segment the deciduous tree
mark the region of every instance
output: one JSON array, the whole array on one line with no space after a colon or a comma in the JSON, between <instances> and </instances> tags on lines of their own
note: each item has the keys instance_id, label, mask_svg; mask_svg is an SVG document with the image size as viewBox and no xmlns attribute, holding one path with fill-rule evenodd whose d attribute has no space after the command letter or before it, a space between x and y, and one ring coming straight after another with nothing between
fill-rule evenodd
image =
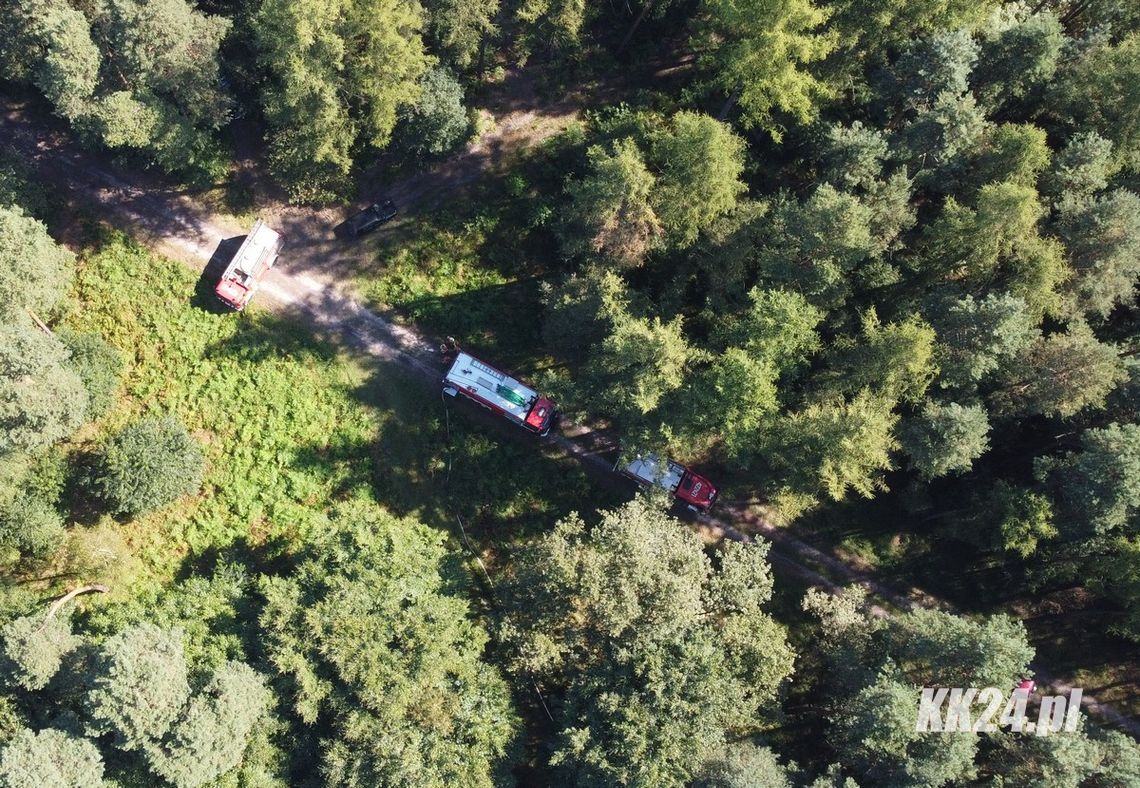
<instances>
[{"instance_id":1,"label":"deciduous tree","mask_svg":"<svg viewBox=\"0 0 1140 788\"><path fill-rule=\"evenodd\" d=\"M382 511L359 504L344 511L304 548L287 574L263 578L259 584L266 601L260 619L262 643L283 684L288 687L294 712L306 725L322 720L332 727L321 754L324 777L332 784L365 788L378 785L412 784L435 787L462 785L489 788L503 779L512 759L512 742L518 725L511 707L509 689L497 670L482 660L489 636L472 618L467 599L459 590L462 579L451 574L440 534L418 523L396 519Z\"/></svg>"},{"instance_id":2,"label":"deciduous tree","mask_svg":"<svg viewBox=\"0 0 1140 788\"><path fill-rule=\"evenodd\" d=\"M271 697L263 679L250 666L236 662L227 662L216 670L204 688L191 699L183 715L174 724L161 743L148 749L147 758L154 772L180 788L195 788L211 783L238 765L247 746L255 724L263 717L270 703Z\"/></svg>"},{"instance_id":3,"label":"deciduous tree","mask_svg":"<svg viewBox=\"0 0 1140 788\"><path fill-rule=\"evenodd\" d=\"M546 345L555 352L570 358L584 358L590 347L604 339L613 329L616 321L627 315L629 310L629 297L626 283L613 271L587 266L557 284L543 283L542 295L545 310L542 333Z\"/></svg>"},{"instance_id":4,"label":"deciduous tree","mask_svg":"<svg viewBox=\"0 0 1140 788\"><path fill-rule=\"evenodd\" d=\"M1062 25L1055 14L1046 9L1020 19L1015 17L1006 21L1000 13L995 16L1001 21L983 37L977 66L970 81L986 106L997 108L1043 88L1051 81L1059 65L1065 41Z\"/></svg>"},{"instance_id":5,"label":"deciduous tree","mask_svg":"<svg viewBox=\"0 0 1140 788\"><path fill-rule=\"evenodd\" d=\"M647 319L624 315L614 322L613 330L590 352L589 359L582 372L586 392L599 411L614 416L643 416L656 408L664 395L680 387L691 352L683 333L680 316L665 324L658 318Z\"/></svg>"},{"instance_id":6,"label":"deciduous tree","mask_svg":"<svg viewBox=\"0 0 1140 788\"><path fill-rule=\"evenodd\" d=\"M1137 171L1140 167L1140 32L1133 32L1117 43L1102 42L1089 49L1077 58L1058 81L1054 98L1082 130L1093 131L1112 142L1114 163Z\"/></svg>"},{"instance_id":7,"label":"deciduous tree","mask_svg":"<svg viewBox=\"0 0 1140 788\"><path fill-rule=\"evenodd\" d=\"M716 572L694 536L641 498L618 509L602 513L601 522L589 530L578 515L568 516L520 557L504 594L506 608L502 632L517 671L531 671L546 690L564 697L557 711L558 738L553 763L564 782L585 785L620 783L671 786L686 784L708 760L723 752L726 728L754 726L760 703L771 697L791 669L793 656L781 627L763 611L773 588L763 545L730 545Z\"/></svg>"},{"instance_id":8,"label":"deciduous tree","mask_svg":"<svg viewBox=\"0 0 1140 788\"><path fill-rule=\"evenodd\" d=\"M1137 280L1140 275L1140 198L1132 192L1120 189L1071 207L1063 213L1060 229L1074 272L1070 286L1076 297L1078 309L1104 318L1119 304L1129 305L1135 301Z\"/></svg>"},{"instance_id":9,"label":"deciduous tree","mask_svg":"<svg viewBox=\"0 0 1140 788\"><path fill-rule=\"evenodd\" d=\"M419 97L414 105L404 105L400 113L401 123L398 133L405 148L419 155L438 156L449 152L461 142L468 131L469 123L463 101L463 88L452 74L445 69L436 67L425 72L419 81Z\"/></svg>"},{"instance_id":10,"label":"deciduous tree","mask_svg":"<svg viewBox=\"0 0 1140 788\"><path fill-rule=\"evenodd\" d=\"M975 299L971 294L955 299L937 299L924 311L936 329L938 340L935 356L939 371L940 387L970 392L980 382L1016 358L1031 345L1039 333L1023 300L1007 293L991 293L982 299Z\"/></svg>"},{"instance_id":11,"label":"deciduous tree","mask_svg":"<svg viewBox=\"0 0 1140 788\"><path fill-rule=\"evenodd\" d=\"M745 143L727 125L700 113L680 111L671 118L668 127L651 135L649 157L658 178L658 187L653 193L652 204L663 226L670 244L682 248L691 245L700 233L716 218L730 211L746 188L740 179L744 164Z\"/></svg>"},{"instance_id":12,"label":"deciduous tree","mask_svg":"<svg viewBox=\"0 0 1140 788\"><path fill-rule=\"evenodd\" d=\"M1099 341L1085 324L1073 323L1065 333L1055 333L1038 339L1004 371L1003 379L992 396L992 402L1004 413L1036 413L1050 416L1069 417L1086 408L1103 408L1106 397L1124 377L1116 348Z\"/></svg>"},{"instance_id":13,"label":"deciduous tree","mask_svg":"<svg viewBox=\"0 0 1140 788\"><path fill-rule=\"evenodd\" d=\"M835 397L811 404L776 421L765 438L764 451L786 485L796 493L823 494L840 501L851 491L868 498L884 488L882 473L893 468L890 453L898 447L893 431L898 417L892 413L893 402L864 389L850 399Z\"/></svg>"},{"instance_id":14,"label":"deciduous tree","mask_svg":"<svg viewBox=\"0 0 1140 788\"><path fill-rule=\"evenodd\" d=\"M46 728L37 732L24 729L11 739L0 753L0 783L11 788L101 788L104 784L103 779L104 765L98 750L92 742L54 728Z\"/></svg>"},{"instance_id":15,"label":"deciduous tree","mask_svg":"<svg viewBox=\"0 0 1140 788\"><path fill-rule=\"evenodd\" d=\"M0 206L0 320L10 322L19 317L23 323L26 319L25 309L30 309L46 316L67 293L74 270L74 255L55 243L42 223L25 215L18 207L12 205Z\"/></svg>"},{"instance_id":16,"label":"deciduous tree","mask_svg":"<svg viewBox=\"0 0 1140 788\"><path fill-rule=\"evenodd\" d=\"M84 422L89 401L82 382L69 365L68 353L59 340L40 331L26 317L15 323L0 323L0 452L15 450L41 450L68 436Z\"/></svg>"},{"instance_id":17,"label":"deciduous tree","mask_svg":"<svg viewBox=\"0 0 1140 788\"><path fill-rule=\"evenodd\" d=\"M1038 458L1035 465L1037 475L1055 491L1059 508L1057 525L1068 538L1086 538L1124 528L1129 519L1140 507L1140 424L1111 424L1104 428L1086 430L1081 437L1082 450L1052 458Z\"/></svg>"},{"instance_id":18,"label":"deciduous tree","mask_svg":"<svg viewBox=\"0 0 1140 788\"><path fill-rule=\"evenodd\" d=\"M64 656L78 647L83 641L72 633L69 618L65 615L55 615L45 618L45 614L41 613L15 618L5 624L0 632L0 649L2 653L5 673L10 680L27 690L36 691L43 689L59 671Z\"/></svg>"},{"instance_id":19,"label":"deciduous tree","mask_svg":"<svg viewBox=\"0 0 1140 788\"><path fill-rule=\"evenodd\" d=\"M91 731L94 735L111 734L119 747L128 750L144 750L164 736L181 714L190 697L190 689L180 630L163 630L149 623L141 623L114 635L103 644L92 668L85 702Z\"/></svg>"}]
</instances>

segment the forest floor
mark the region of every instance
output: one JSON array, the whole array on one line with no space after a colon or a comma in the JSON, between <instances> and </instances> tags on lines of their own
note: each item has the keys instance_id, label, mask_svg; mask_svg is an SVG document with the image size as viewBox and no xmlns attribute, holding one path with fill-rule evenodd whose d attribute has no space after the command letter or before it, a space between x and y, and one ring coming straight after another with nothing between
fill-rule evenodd
<instances>
[{"instance_id":1,"label":"forest floor","mask_svg":"<svg viewBox=\"0 0 1140 788\"><path fill-rule=\"evenodd\" d=\"M11 150L84 211L130 234L136 240L200 272L200 283L214 281L245 233L248 222L197 199L194 190L173 187L146 173L126 170L71 143L63 132L45 131L41 117L18 103L0 102L0 126ZM393 316L365 307L347 284L359 266L375 265L377 242L351 243L342 237L346 210L297 208L272 197L258 203L259 213L284 234L287 248L280 265L268 275L258 295L258 307L269 308L281 321L304 323L320 338L346 346L386 365L403 369L424 383L437 380L443 370L437 342L398 322ZM437 166L364 193L369 198L388 195L406 210L429 210L445 199L460 199L466 188L505 164L514 153L559 133L577 117L576 103L569 97L547 101L523 80L510 86L498 104L493 130ZM879 616L921 605L951 608L950 604L918 589L895 590L866 572L814 547L772 523L747 504L724 503L715 516L699 516L692 525L707 539L763 537L771 542L773 567L809 584L833 590L852 582L865 586L882 604L873 609ZM555 454L577 458L592 477L609 477L614 442L575 425L566 425L562 434L552 434L547 445ZM1083 700L1087 710L1140 738L1140 723L1087 693ZM1074 684L1033 665L1041 689L1066 693Z\"/></svg>"}]
</instances>

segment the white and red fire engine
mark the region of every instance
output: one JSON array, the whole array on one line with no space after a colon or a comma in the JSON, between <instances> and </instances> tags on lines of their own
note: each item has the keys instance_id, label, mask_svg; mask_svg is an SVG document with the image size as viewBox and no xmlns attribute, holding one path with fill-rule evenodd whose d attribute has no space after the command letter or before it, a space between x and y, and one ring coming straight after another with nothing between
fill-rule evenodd
<instances>
[{"instance_id":1,"label":"white and red fire engine","mask_svg":"<svg viewBox=\"0 0 1140 788\"><path fill-rule=\"evenodd\" d=\"M265 275L276 263L282 244L281 236L259 219L246 237L223 273L215 289L215 294L219 301L235 310L242 310L249 303Z\"/></svg>"},{"instance_id":2,"label":"white and red fire engine","mask_svg":"<svg viewBox=\"0 0 1140 788\"><path fill-rule=\"evenodd\" d=\"M666 490L691 509L698 512L707 512L714 504L718 491L707 479L697 474L685 466L671 460L663 460L653 455L638 455L635 459L623 465L620 459L614 469L643 486L654 485Z\"/></svg>"},{"instance_id":3,"label":"white and red fire engine","mask_svg":"<svg viewBox=\"0 0 1140 788\"><path fill-rule=\"evenodd\" d=\"M443 392L451 396L463 396L490 410L507 418L527 430L543 436L549 434L555 415L554 404L523 383L490 365L464 352L459 351L443 379Z\"/></svg>"}]
</instances>

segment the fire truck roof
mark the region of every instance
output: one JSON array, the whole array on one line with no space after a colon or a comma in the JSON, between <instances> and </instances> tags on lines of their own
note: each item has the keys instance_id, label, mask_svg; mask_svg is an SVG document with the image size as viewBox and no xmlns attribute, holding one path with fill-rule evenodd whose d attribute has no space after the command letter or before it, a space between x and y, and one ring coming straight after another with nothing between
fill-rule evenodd
<instances>
[{"instance_id":1,"label":"fire truck roof","mask_svg":"<svg viewBox=\"0 0 1140 788\"><path fill-rule=\"evenodd\" d=\"M280 238L280 234L258 219L253 228L242 243L233 260L232 267L235 274L239 274L239 278L255 277L259 275L262 268L266 266L273 256L277 254Z\"/></svg>"},{"instance_id":2,"label":"fire truck roof","mask_svg":"<svg viewBox=\"0 0 1140 788\"><path fill-rule=\"evenodd\" d=\"M646 483L656 485L670 491L675 491L680 483L686 471L684 467L674 461L661 459L653 455L644 455L636 458L624 466L623 470L628 474Z\"/></svg>"},{"instance_id":3,"label":"fire truck roof","mask_svg":"<svg viewBox=\"0 0 1140 788\"><path fill-rule=\"evenodd\" d=\"M445 376L447 381L479 397L520 420L524 420L538 396L534 390L502 372L464 352L460 352Z\"/></svg>"}]
</instances>

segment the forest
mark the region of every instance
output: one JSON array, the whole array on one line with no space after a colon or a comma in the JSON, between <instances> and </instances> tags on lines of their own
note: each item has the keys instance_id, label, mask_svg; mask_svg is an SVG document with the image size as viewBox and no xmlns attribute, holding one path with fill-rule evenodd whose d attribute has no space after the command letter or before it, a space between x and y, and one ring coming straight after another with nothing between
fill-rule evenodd
<instances>
[{"instance_id":1,"label":"forest","mask_svg":"<svg viewBox=\"0 0 1140 788\"><path fill-rule=\"evenodd\" d=\"M1015 786L1122 788L1140 785L1140 4L1124 0L137 0L0 0L0 115L79 152L53 171L9 134L0 147L0 787L611 786L717 788ZM357 347L265 296L239 315L215 308L211 280L158 249L153 235L114 220L106 200L59 186L84 157L94 168L155 185L230 225L289 215L297 236L391 190L408 196L395 220L336 260L336 288L433 345L446 337L520 375L559 404L565 438L543 440L446 401L434 380ZM923 687L995 687L1005 694L1034 677L1041 697L1083 688L1088 705L1074 731L922 731L915 727ZM718 483L721 497L709 518L683 511L658 490L636 490L564 449L575 440L606 464L648 454L676 459ZM304 238L286 237L279 268L299 267Z\"/></svg>"}]
</instances>

